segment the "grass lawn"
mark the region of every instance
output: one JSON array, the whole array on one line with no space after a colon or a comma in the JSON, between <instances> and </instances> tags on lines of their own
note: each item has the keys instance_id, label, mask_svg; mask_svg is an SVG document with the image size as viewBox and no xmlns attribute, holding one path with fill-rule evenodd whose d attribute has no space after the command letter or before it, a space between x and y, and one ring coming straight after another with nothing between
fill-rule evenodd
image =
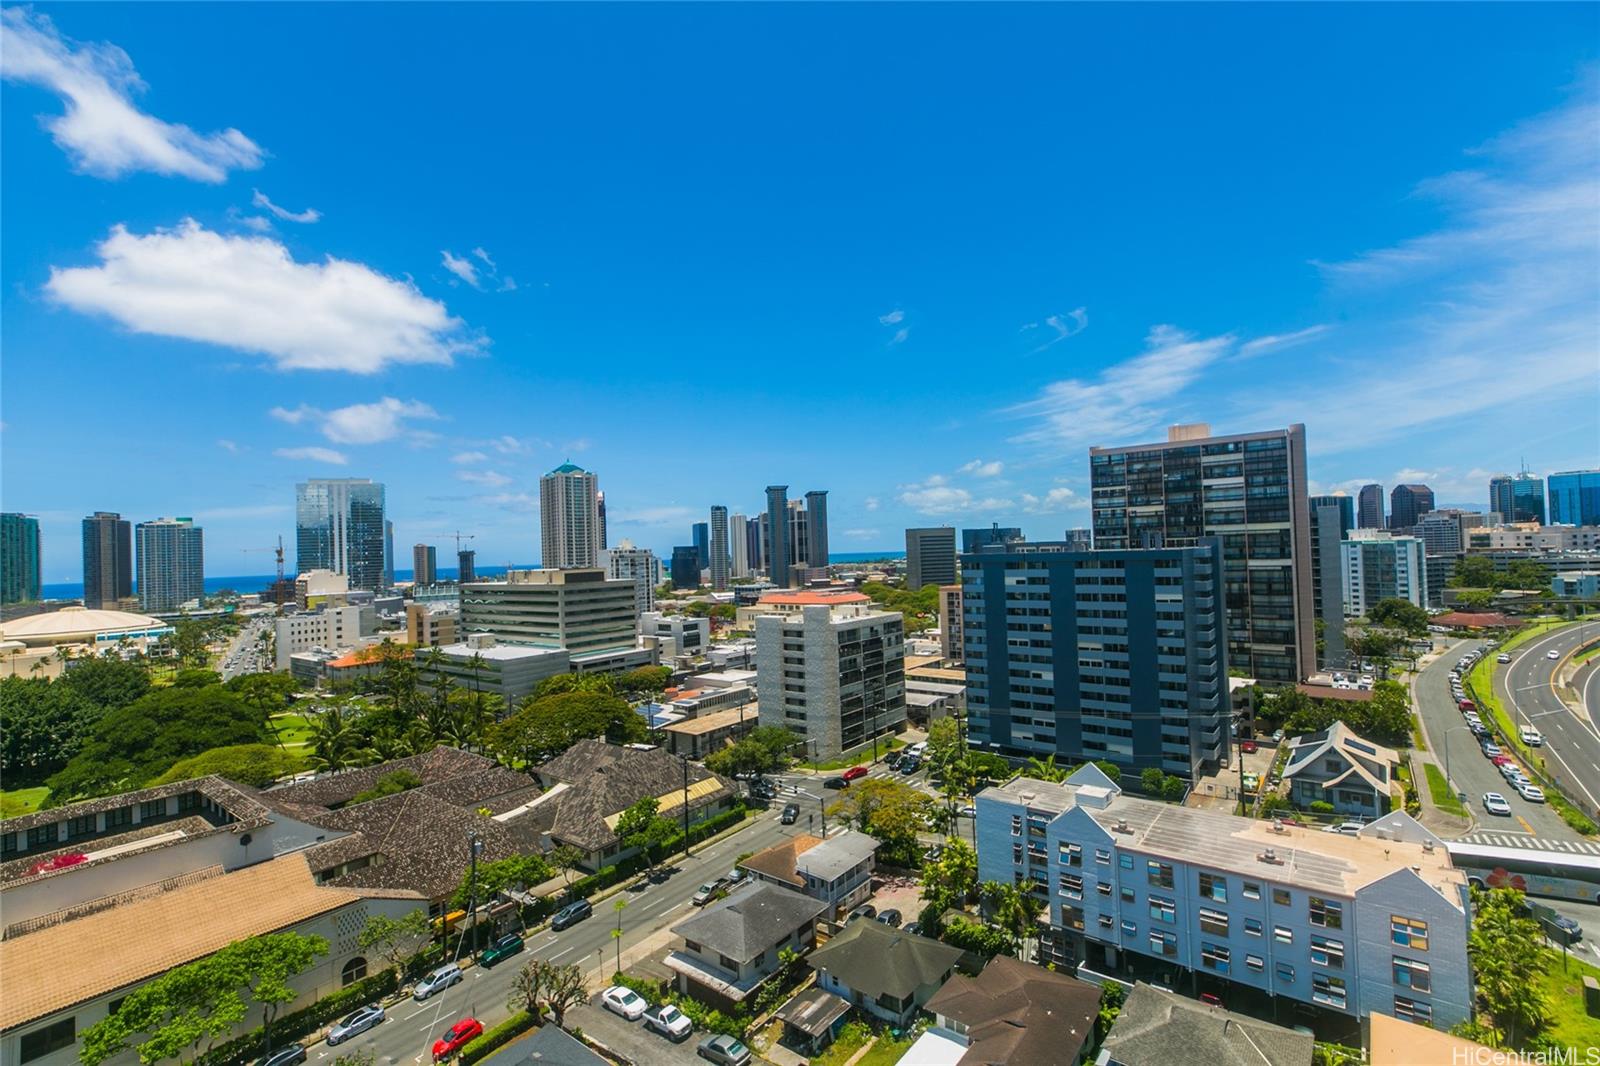
<instances>
[{"instance_id":1,"label":"grass lawn","mask_svg":"<svg viewBox=\"0 0 1600 1066\"><path fill-rule=\"evenodd\" d=\"M22 789L0 792L0 817L12 818L35 812L42 805L49 793L49 788L41 787Z\"/></svg>"},{"instance_id":2,"label":"grass lawn","mask_svg":"<svg viewBox=\"0 0 1600 1066\"><path fill-rule=\"evenodd\" d=\"M915 1038L909 1034L899 1040L893 1040L885 1033L858 1062L857 1066L893 1066L909 1049Z\"/></svg>"},{"instance_id":3,"label":"grass lawn","mask_svg":"<svg viewBox=\"0 0 1600 1066\"><path fill-rule=\"evenodd\" d=\"M270 716L269 723L277 735L278 741L291 752L303 752L310 747L311 729L309 719L304 715L286 712Z\"/></svg>"},{"instance_id":4,"label":"grass lawn","mask_svg":"<svg viewBox=\"0 0 1600 1066\"><path fill-rule=\"evenodd\" d=\"M873 746L869 744L838 759L826 762L799 762L797 766L817 771L839 770L871 761ZM889 752L906 746L905 742L895 738L889 738L886 742L880 741L878 748L880 758Z\"/></svg>"},{"instance_id":5,"label":"grass lawn","mask_svg":"<svg viewBox=\"0 0 1600 1066\"><path fill-rule=\"evenodd\" d=\"M834 1043L824 1050L822 1054L810 1059L811 1066L842 1066L855 1052L859 1050L870 1036L870 1032L866 1031L864 1027L849 1023L843 1028Z\"/></svg>"},{"instance_id":6,"label":"grass lawn","mask_svg":"<svg viewBox=\"0 0 1600 1066\"><path fill-rule=\"evenodd\" d=\"M1600 1047L1600 1019L1591 1018L1584 1012L1582 978L1586 975L1600 979L1600 969L1569 956L1564 974L1559 952L1552 951L1542 983L1548 999L1551 1014L1548 1033L1560 1046L1583 1048Z\"/></svg>"},{"instance_id":7,"label":"grass lawn","mask_svg":"<svg viewBox=\"0 0 1600 1066\"><path fill-rule=\"evenodd\" d=\"M1468 812L1448 783L1441 769L1433 763L1425 763L1424 767L1429 793L1435 805L1449 813L1465 817Z\"/></svg>"}]
</instances>

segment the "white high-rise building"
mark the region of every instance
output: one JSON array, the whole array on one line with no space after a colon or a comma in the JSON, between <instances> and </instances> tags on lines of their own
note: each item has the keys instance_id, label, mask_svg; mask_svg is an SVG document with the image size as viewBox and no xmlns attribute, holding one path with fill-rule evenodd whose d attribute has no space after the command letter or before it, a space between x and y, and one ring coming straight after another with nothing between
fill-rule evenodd
<instances>
[{"instance_id":1,"label":"white high-rise building","mask_svg":"<svg viewBox=\"0 0 1600 1066\"><path fill-rule=\"evenodd\" d=\"M567 461L540 479L541 537L541 566L546 569L594 568L598 565L602 540L597 476Z\"/></svg>"},{"instance_id":2,"label":"white high-rise building","mask_svg":"<svg viewBox=\"0 0 1600 1066\"><path fill-rule=\"evenodd\" d=\"M136 531L137 561L137 590L142 610L154 612L169 612L204 595L203 554L203 531L188 518L163 518L138 524Z\"/></svg>"},{"instance_id":3,"label":"white high-rise building","mask_svg":"<svg viewBox=\"0 0 1600 1066\"><path fill-rule=\"evenodd\" d=\"M663 581L661 564L650 549L636 547L631 540L625 539L616 547L603 550L601 564L611 580L629 580L635 583L635 600L637 613L642 614L654 610L656 589Z\"/></svg>"},{"instance_id":4,"label":"white high-rise building","mask_svg":"<svg viewBox=\"0 0 1600 1066\"><path fill-rule=\"evenodd\" d=\"M731 559L730 578L746 578L751 576L752 568L749 556L749 519L745 514L735 513L729 517L729 539Z\"/></svg>"},{"instance_id":5,"label":"white high-rise building","mask_svg":"<svg viewBox=\"0 0 1600 1066\"><path fill-rule=\"evenodd\" d=\"M713 505L710 510L710 554L709 567L711 578L711 586L713 590L726 590L729 583L729 524L727 507L720 505Z\"/></svg>"},{"instance_id":6,"label":"white high-rise building","mask_svg":"<svg viewBox=\"0 0 1600 1066\"><path fill-rule=\"evenodd\" d=\"M1410 536L1393 536L1383 531L1355 530L1349 540L1341 542L1344 609L1347 617L1362 617L1381 600L1389 598L1404 599L1419 607L1426 607L1427 588L1426 565L1422 539Z\"/></svg>"}]
</instances>

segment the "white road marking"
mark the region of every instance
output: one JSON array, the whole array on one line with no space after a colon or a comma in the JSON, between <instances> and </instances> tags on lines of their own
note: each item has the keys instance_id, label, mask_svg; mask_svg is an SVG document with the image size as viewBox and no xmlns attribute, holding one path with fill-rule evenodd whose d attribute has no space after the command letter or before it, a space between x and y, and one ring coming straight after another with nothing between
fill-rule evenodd
<instances>
[{"instance_id":1,"label":"white road marking","mask_svg":"<svg viewBox=\"0 0 1600 1066\"><path fill-rule=\"evenodd\" d=\"M551 957L550 961L553 962L558 960L573 951L577 950L575 946L567 948L566 950Z\"/></svg>"}]
</instances>

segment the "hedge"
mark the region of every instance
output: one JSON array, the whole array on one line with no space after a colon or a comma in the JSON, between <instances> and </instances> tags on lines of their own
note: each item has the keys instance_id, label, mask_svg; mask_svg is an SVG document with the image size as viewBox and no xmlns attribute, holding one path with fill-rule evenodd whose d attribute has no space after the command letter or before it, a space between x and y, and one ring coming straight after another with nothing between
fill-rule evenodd
<instances>
[{"instance_id":1,"label":"hedge","mask_svg":"<svg viewBox=\"0 0 1600 1066\"><path fill-rule=\"evenodd\" d=\"M503 1022L468 1043L460 1053L461 1066L469 1066L534 1027L539 1021L528 1011L519 1011Z\"/></svg>"},{"instance_id":2,"label":"hedge","mask_svg":"<svg viewBox=\"0 0 1600 1066\"><path fill-rule=\"evenodd\" d=\"M325 1024L359 1006L379 1000L397 988L393 969L386 968L382 973L370 976L330 994L303 1008L280 1016L272 1022L273 1045L279 1047L313 1033ZM194 1066L223 1066L250 1061L266 1052L264 1029L257 1028L246 1034L208 1051L195 1060Z\"/></svg>"},{"instance_id":3,"label":"hedge","mask_svg":"<svg viewBox=\"0 0 1600 1066\"><path fill-rule=\"evenodd\" d=\"M651 860L641 853L627 857L616 864L605 867L573 883L568 892L573 897L587 897L623 881L648 867ZM726 811L689 828L689 842L691 846L745 819L749 812L742 803ZM654 861L659 862L683 847L684 835L680 830L652 851Z\"/></svg>"}]
</instances>

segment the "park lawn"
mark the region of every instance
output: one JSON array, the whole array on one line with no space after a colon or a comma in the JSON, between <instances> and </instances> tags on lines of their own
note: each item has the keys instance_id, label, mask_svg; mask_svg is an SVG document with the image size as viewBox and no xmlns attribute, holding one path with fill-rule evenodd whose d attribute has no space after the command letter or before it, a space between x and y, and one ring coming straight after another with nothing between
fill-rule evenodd
<instances>
[{"instance_id":1,"label":"park lawn","mask_svg":"<svg viewBox=\"0 0 1600 1066\"><path fill-rule=\"evenodd\" d=\"M304 751L310 747L311 727L309 719L304 715L287 712L270 716L269 724L276 734L276 741L290 751Z\"/></svg>"},{"instance_id":2,"label":"park lawn","mask_svg":"<svg viewBox=\"0 0 1600 1066\"><path fill-rule=\"evenodd\" d=\"M1464 817L1468 815L1468 811L1460 801L1439 767L1432 763L1425 763L1424 767L1429 793L1434 804L1446 812Z\"/></svg>"},{"instance_id":3,"label":"park lawn","mask_svg":"<svg viewBox=\"0 0 1600 1066\"><path fill-rule=\"evenodd\" d=\"M13 818L32 813L41 807L49 793L49 787L39 787L13 790L0 792L0 818Z\"/></svg>"},{"instance_id":4,"label":"park lawn","mask_svg":"<svg viewBox=\"0 0 1600 1066\"><path fill-rule=\"evenodd\" d=\"M1600 1020L1588 1016L1584 1010L1582 980L1585 975L1600 979L1600 969L1569 956L1563 973L1560 952L1551 950L1546 971L1542 979L1550 1010L1550 1022L1545 1032L1561 1047L1589 1048L1600 1047Z\"/></svg>"}]
</instances>

